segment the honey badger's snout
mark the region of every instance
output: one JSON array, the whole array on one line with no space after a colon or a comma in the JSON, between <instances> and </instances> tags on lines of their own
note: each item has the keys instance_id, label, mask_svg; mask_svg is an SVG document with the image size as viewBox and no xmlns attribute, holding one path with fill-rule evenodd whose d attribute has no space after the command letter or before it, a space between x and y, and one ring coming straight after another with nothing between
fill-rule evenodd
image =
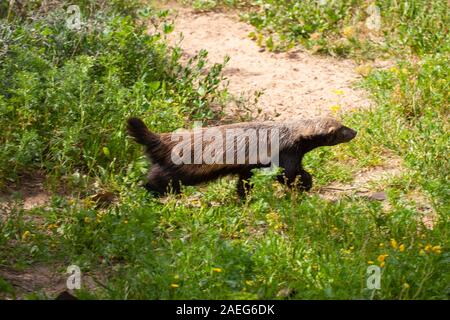
<instances>
[{"instance_id":1,"label":"honey badger's snout","mask_svg":"<svg viewBox=\"0 0 450 320\"><path fill-rule=\"evenodd\" d=\"M330 145L330 146L348 142L355 138L357 134L357 131L343 125L329 135L328 140L327 138L328 144L326 145Z\"/></svg>"},{"instance_id":2,"label":"honey badger's snout","mask_svg":"<svg viewBox=\"0 0 450 320\"><path fill-rule=\"evenodd\" d=\"M357 134L357 131L347 127L343 126L342 131L342 137L344 140L344 142L347 142L355 138Z\"/></svg>"}]
</instances>

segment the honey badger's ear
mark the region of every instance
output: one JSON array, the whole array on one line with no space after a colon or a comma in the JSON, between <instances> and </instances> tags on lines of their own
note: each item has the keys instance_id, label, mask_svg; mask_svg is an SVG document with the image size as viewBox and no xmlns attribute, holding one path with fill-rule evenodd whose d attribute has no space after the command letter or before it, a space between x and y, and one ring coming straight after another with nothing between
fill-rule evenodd
<instances>
[{"instance_id":1,"label":"honey badger's ear","mask_svg":"<svg viewBox=\"0 0 450 320\"><path fill-rule=\"evenodd\" d=\"M329 134L334 133L337 129L337 127L333 126L331 126L328 130L327 134L328 133Z\"/></svg>"}]
</instances>

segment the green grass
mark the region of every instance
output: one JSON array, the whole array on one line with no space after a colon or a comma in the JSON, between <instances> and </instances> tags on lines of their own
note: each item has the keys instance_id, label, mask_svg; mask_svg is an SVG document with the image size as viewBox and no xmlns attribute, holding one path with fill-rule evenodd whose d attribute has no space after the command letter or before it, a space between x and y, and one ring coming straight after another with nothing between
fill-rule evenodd
<instances>
[{"instance_id":1,"label":"green grass","mask_svg":"<svg viewBox=\"0 0 450 320\"><path fill-rule=\"evenodd\" d=\"M156 131L162 132L189 126L196 119L218 120L221 116L209 106L221 104L227 93L219 90L221 64L203 73L205 52L184 67L179 63L180 52L168 50L163 33L171 29L167 11L140 11L159 22L161 33L148 35L130 6L123 9L124 1L93 9L79 1L90 27L78 32L66 29L62 11L35 19L25 16L2 16L0 32L4 50L0 54L0 143L0 182L2 188L23 184L37 172L45 174L47 188L56 191L64 188L65 194L55 192L49 204L29 210L24 210L21 192L14 194L15 201L0 214L0 266L24 270L36 265L58 266L52 271L64 273L68 265L77 264L84 273L100 279L96 289L83 288L77 295L82 298L143 299L245 298L338 299L449 299L449 219L448 114L449 70L448 39L440 40L441 28L430 38L427 26L449 18L436 5L435 21L417 14L413 23L395 15L399 7L384 5L394 26L409 25L386 37L386 43L393 43L395 35L410 42L390 46L390 55L404 56L400 48L407 48L418 57L411 62L400 58L396 68L372 71L361 84L370 91L377 108L344 115L344 121L359 131L358 139L349 144L313 151L304 161L315 178L315 188L308 195L287 190L273 180L273 174L259 171L254 179L255 189L248 201L240 202L235 195L235 180L227 178L199 187L186 187L182 195L169 197L163 201L151 197L139 186L148 167L141 148L127 138L124 129L125 119L131 115L140 116ZM390 161L389 154L400 157L405 165L401 175L376 182L373 191L386 191L389 205L356 195L344 196L335 201L323 200L316 191L334 181L350 183L356 172ZM333 46L333 36L347 23L349 8L358 2L333 1L343 6L341 15L324 29L326 49ZM382 266L381 290L366 289L366 270L371 263ZM426 228L421 218L424 204L413 196L418 193L425 195L437 220L432 230ZM294 23L282 19L285 29L267 29L280 23L274 18L263 27L267 35L284 34L289 40ZM117 198L107 206L97 206L92 196L102 192L113 192ZM0 297L15 297L19 292L0 275ZM305 2L305 12L328 21L330 15ZM48 298L41 290L25 297L43 299ZM351 44L351 50L359 50L358 44Z\"/></svg>"}]
</instances>

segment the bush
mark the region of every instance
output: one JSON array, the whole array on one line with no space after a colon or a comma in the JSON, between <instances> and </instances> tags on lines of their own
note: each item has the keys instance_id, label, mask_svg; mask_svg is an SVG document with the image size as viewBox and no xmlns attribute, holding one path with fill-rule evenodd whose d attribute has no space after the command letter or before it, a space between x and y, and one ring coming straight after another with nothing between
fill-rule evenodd
<instances>
[{"instance_id":1,"label":"bush","mask_svg":"<svg viewBox=\"0 0 450 320\"><path fill-rule=\"evenodd\" d=\"M125 119L131 115L143 117L156 131L166 131L187 126L190 119L210 119L216 116L208 106L220 97L218 89L222 65L216 65L204 74L206 53L202 52L184 67L179 62L180 54L178 50L169 50L162 38L170 30L166 12L151 11L160 24L162 31L148 34L145 26L129 16L109 15L103 12L85 21L81 30L72 30L66 27L65 12L60 8L50 14L34 19L15 20L11 22L2 19L1 38L4 47L0 57L0 102L1 132L0 143L4 146L0 152L0 185L16 180L19 176L39 168L49 173L64 175L79 172L98 174L100 169L115 172L136 158L135 147L129 147L124 128Z\"/></svg>"}]
</instances>

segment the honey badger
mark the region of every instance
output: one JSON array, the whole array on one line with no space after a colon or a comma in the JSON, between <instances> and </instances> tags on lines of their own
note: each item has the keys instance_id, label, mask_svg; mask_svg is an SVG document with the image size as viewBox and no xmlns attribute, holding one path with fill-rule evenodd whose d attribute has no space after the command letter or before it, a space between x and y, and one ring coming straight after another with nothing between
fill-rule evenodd
<instances>
[{"instance_id":1,"label":"honey badger","mask_svg":"<svg viewBox=\"0 0 450 320\"><path fill-rule=\"evenodd\" d=\"M238 175L237 192L242 199L251 188L250 178L253 169L268 167L275 164L284 169L282 174L277 177L278 181L284 183L290 187L296 187L302 190L309 190L312 186L312 176L302 168L302 159L306 153L318 147L325 146L331 146L350 141L357 135L356 131L343 125L333 118L324 117L287 122L249 122L183 131L176 134L172 133L157 134L150 131L142 120L135 118L128 119L128 132L136 142L145 146L146 152L152 163L147 182L144 186L149 191L158 195L162 195L170 191L179 194L181 185L194 185L232 174Z\"/></svg>"}]
</instances>

